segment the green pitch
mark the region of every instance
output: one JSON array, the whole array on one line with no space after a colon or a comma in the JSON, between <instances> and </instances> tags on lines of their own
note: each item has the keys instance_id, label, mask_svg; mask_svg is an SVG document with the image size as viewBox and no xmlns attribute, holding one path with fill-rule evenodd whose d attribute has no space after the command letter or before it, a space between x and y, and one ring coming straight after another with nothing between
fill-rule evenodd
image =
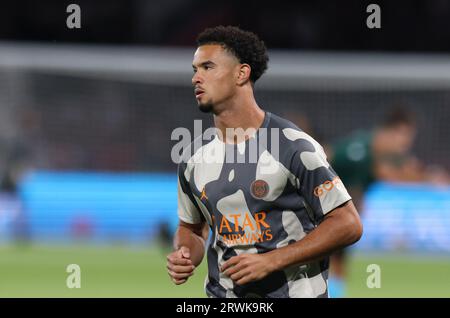
<instances>
[{"instance_id":1,"label":"green pitch","mask_svg":"<svg viewBox=\"0 0 450 318\"><path fill-rule=\"evenodd\" d=\"M206 271L205 263L196 270L196 274L184 285L176 286L171 283L165 269L165 259L166 251L155 247L141 248L133 248L126 246L50 246L33 245L29 246L0 246L0 297L205 297L203 290L203 283ZM348 288L348 297L450 297L450 257L379 255L354 255L350 262L350 274ZM81 289L69 289L66 285L66 280L69 275L66 271L68 264L78 264L81 269ZM381 269L381 289L369 289L366 285L368 274L366 270L369 264L378 264Z\"/></svg>"}]
</instances>

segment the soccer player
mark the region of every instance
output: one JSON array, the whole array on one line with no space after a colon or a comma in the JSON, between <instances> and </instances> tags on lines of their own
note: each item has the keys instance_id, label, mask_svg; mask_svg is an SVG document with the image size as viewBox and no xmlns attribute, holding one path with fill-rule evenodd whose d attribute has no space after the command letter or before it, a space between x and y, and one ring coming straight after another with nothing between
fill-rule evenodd
<instances>
[{"instance_id":1,"label":"soccer player","mask_svg":"<svg viewBox=\"0 0 450 318\"><path fill-rule=\"evenodd\" d=\"M208 272L205 284L206 294L211 297L328 297L327 281L329 260L328 255L359 240L362 234L362 226L357 212L343 184L327 161L323 149L314 139L290 122L260 108L253 97L254 84L267 69L268 58L264 43L253 33L234 27L219 26L207 29L200 34L197 40L198 47L194 55L192 83L200 111L213 113L217 134L194 152L185 151L183 160L178 167L178 213L180 222L174 238L174 251L167 256L168 273L175 284L181 284L187 281L202 260L208 235L212 233L207 250ZM256 155L252 146L254 140L266 140L259 144ZM245 133L235 133L239 129Z\"/></svg>"},{"instance_id":2,"label":"soccer player","mask_svg":"<svg viewBox=\"0 0 450 318\"><path fill-rule=\"evenodd\" d=\"M380 124L375 129L367 130L359 130L339 140L331 146L330 162L346 186L358 210L361 212L365 193L375 181L396 182L427 182L437 184L448 184L447 172L440 168L427 167L411 154L412 147L417 131L416 119L413 113L404 108L396 107L388 113ZM345 296L346 265L348 257L348 252L344 249L334 253L331 258L330 296L335 297Z\"/></svg>"}]
</instances>

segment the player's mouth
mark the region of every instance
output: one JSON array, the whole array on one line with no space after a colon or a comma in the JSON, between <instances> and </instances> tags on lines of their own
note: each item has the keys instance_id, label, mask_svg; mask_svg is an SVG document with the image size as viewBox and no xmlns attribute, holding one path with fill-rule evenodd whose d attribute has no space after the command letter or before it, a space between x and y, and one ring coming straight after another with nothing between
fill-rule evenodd
<instances>
[{"instance_id":1,"label":"player's mouth","mask_svg":"<svg viewBox=\"0 0 450 318\"><path fill-rule=\"evenodd\" d=\"M203 89L197 88L196 88L194 92L197 99L198 99L206 92Z\"/></svg>"}]
</instances>

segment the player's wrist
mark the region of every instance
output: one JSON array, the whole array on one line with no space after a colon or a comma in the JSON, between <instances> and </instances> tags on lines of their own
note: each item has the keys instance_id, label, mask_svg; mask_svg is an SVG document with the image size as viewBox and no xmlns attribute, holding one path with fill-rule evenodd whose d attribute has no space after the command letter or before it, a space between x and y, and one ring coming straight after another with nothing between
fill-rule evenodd
<instances>
[{"instance_id":1,"label":"player's wrist","mask_svg":"<svg viewBox=\"0 0 450 318\"><path fill-rule=\"evenodd\" d=\"M270 252L266 253L267 258L267 264L269 272L271 273L282 269L282 264L280 261L279 250L277 249Z\"/></svg>"}]
</instances>

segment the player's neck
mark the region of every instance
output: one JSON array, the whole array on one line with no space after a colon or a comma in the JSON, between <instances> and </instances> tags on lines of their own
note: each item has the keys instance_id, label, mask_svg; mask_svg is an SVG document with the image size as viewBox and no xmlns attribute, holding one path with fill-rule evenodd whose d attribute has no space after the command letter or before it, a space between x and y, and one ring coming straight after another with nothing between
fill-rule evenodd
<instances>
[{"instance_id":1,"label":"player's neck","mask_svg":"<svg viewBox=\"0 0 450 318\"><path fill-rule=\"evenodd\" d=\"M244 130L251 128L256 130L261 127L266 113L257 105L252 93L251 96L246 96L246 98L237 99L230 101L228 105L226 105L220 113L214 115L214 121L216 128L220 130L225 139L227 143L236 143L242 141L240 137L232 136L226 134L226 129L231 128L236 129L240 128ZM242 138L246 139L250 136L242 136Z\"/></svg>"}]
</instances>

